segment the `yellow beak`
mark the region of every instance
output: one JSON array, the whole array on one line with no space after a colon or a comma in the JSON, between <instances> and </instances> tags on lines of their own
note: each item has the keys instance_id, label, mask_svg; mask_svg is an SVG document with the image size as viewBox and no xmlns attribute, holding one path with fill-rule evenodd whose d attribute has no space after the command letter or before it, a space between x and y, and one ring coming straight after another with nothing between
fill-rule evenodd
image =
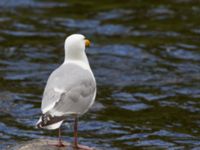
<instances>
[{"instance_id":1,"label":"yellow beak","mask_svg":"<svg viewBox=\"0 0 200 150\"><path fill-rule=\"evenodd\" d=\"M88 47L89 47L91 43L90 42L88 39L85 39L85 46Z\"/></svg>"}]
</instances>

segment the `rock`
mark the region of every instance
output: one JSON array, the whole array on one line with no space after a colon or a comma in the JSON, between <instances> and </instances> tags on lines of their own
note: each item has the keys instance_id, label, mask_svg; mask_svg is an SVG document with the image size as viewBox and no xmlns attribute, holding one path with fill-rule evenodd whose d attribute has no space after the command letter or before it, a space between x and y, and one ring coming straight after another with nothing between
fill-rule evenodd
<instances>
[{"instance_id":1,"label":"rock","mask_svg":"<svg viewBox=\"0 0 200 150\"><path fill-rule=\"evenodd\" d=\"M39 140L34 140L27 142L22 143L12 148L7 148L10 150L84 150L82 149L78 149L72 147L74 146L70 143L64 142L63 140L63 145L64 143L65 147L58 147L54 145L56 145L58 141L54 140L46 139L37 139ZM87 146L88 150L97 150L96 148L92 148L88 147Z\"/></svg>"}]
</instances>

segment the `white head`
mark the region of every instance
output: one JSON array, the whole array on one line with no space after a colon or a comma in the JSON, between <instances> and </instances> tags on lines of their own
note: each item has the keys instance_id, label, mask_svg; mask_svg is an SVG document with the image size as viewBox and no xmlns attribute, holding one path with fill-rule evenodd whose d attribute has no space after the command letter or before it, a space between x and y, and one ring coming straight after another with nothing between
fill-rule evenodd
<instances>
[{"instance_id":1,"label":"white head","mask_svg":"<svg viewBox=\"0 0 200 150\"><path fill-rule=\"evenodd\" d=\"M90 41L85 38L86 37L80 34L73 34L71 35L66 38L64 48L65 46L65 61L68 60L83 60L87 59L85 52L85 48L90 45Z\"/></svg>"}]
</instances>

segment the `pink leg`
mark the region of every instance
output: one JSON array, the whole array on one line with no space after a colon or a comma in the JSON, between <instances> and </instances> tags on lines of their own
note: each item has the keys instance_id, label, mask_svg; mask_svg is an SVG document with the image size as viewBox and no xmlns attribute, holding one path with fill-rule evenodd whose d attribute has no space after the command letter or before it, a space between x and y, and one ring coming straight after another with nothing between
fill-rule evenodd
<instances>
[{"instance_id":1,"label":"pink leg","mask_svg":"<svg viewBox=\"0 0 200 150\"><path fill-rule=\"evenodd\" d=\"M63 144L61 138L61 129L59 127L58 132L58 143L56 144L50 144L48 145L59 147L63 147L67 146Z\"/></svg>"},{"instance_id":2,"label":"pink leg","mask_svg":"<svg viewBox=\"0 0 200 150\"><path fill-rule=\"evenodd\" d=\"M62 143L61 134L61 129L59 127L58 132L58 147L63 147L66 146Z\"/></svg>"},{"instance_id":3,"label":"pink leg","mask_svg":"<svg viewBox=\"0 0 200 150\"><path fill-rule=\"evenodd\" d=\"M78 119L77 115L75 115L74 128L74 145L77 149L78 147Z\"/></svg>"},{"instance_id":4,"label":"pink leg","mask_svg":"<svg viewBox=\"0 0 200 150\"><path fill-rule=\"evenodd\" d=\"M60 147L64 147L66 146L62 143L61 136L61 129L59 127L58 132L58 143L56 144L52 144L52 146Z\"/></svg>"},{"instance_id":5,"label":"pink leg","mask_svg":"<svg viewBox=\"0 0 200 150\"><path fill-rule=\"evenodd\" d=\"M94 149L87 147L89 146L79 145L78 142L78 117L79 116L75 115L74 128L74 147L75 149L73 150L92 150Z\"/></svg>"}]
</instances>

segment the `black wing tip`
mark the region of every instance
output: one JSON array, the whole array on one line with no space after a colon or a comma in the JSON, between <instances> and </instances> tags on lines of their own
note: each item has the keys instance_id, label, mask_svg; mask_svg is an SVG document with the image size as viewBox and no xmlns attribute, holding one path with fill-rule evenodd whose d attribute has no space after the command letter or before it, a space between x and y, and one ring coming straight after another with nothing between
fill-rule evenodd
<instances>
[{"instance_id":1,"label":"black wing tip","mask_svg":"<svg viewBox=\"0 0 200 150\"><path fill-rule=\"evenodd\" d=\"M46 114L42 114L41 119L41 121L37 123L35 127L36 129L40 129L45 128L45 127L59 122L65 119L65 116L52 116L51 114L47 113Z\"/></svg>"}]
</instances>

